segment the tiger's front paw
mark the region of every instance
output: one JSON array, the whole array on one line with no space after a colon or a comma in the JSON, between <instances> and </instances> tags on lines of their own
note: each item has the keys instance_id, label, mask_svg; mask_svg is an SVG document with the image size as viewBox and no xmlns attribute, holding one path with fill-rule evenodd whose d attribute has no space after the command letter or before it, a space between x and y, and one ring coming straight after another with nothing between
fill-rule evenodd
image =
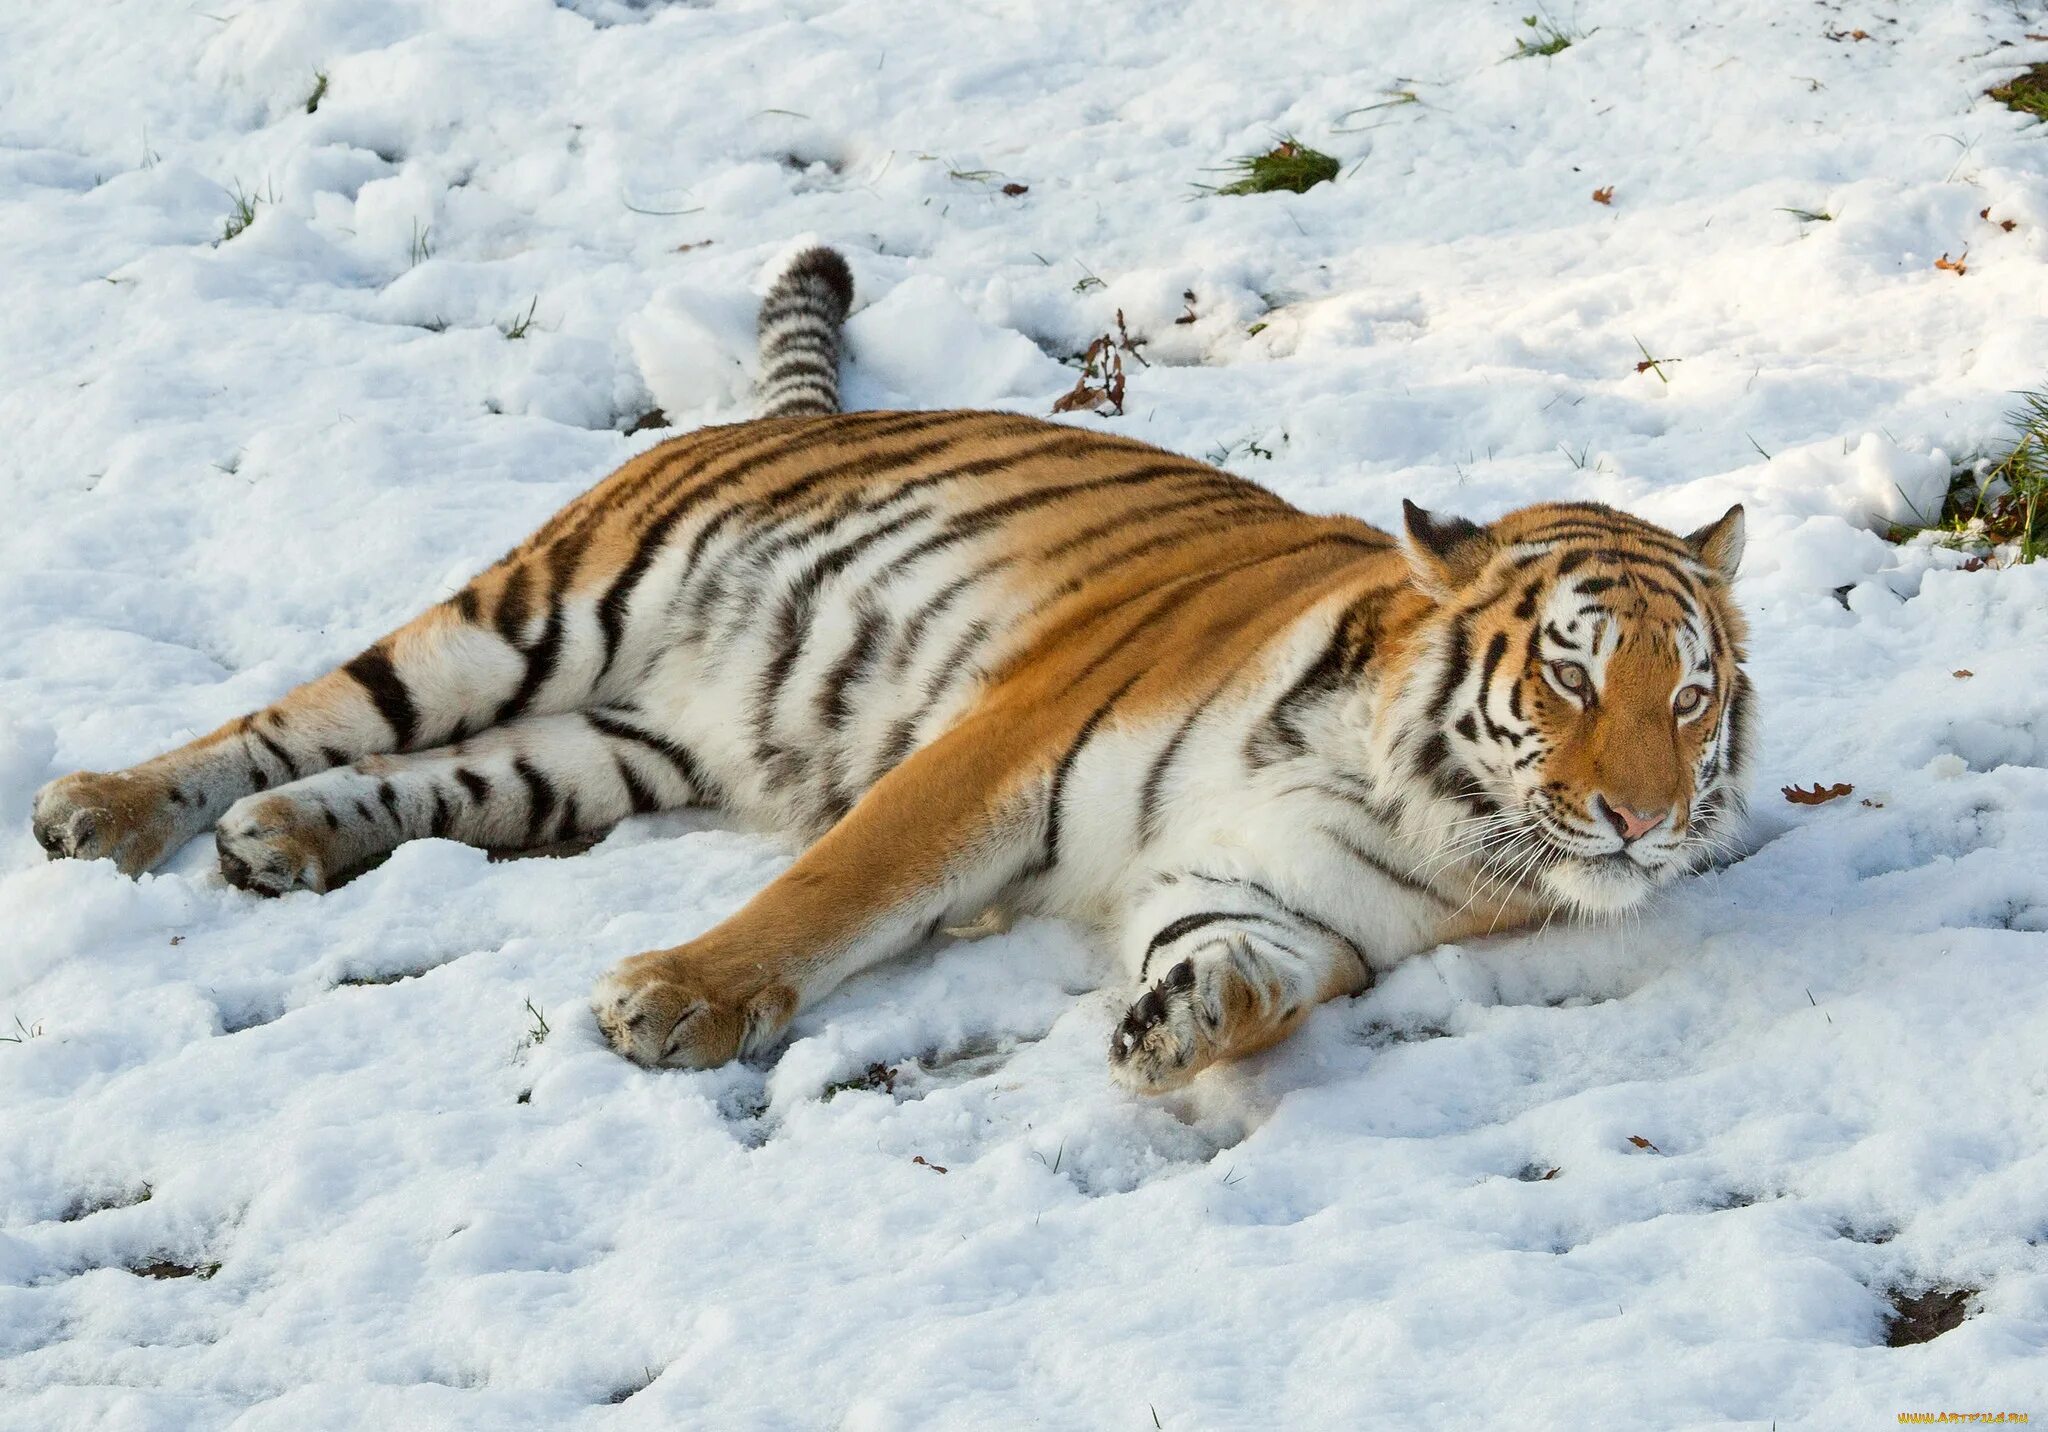
<instances>
[{"instance_id":1,"label":"tiger's front paw","mask_svg":"<svg viewBox=\"0 0 2048 1432\"><path fill-rule=\"evenodd\" d=\"M623 961L597 983L591 1004L601 1030L615 1051L646 1067L709 1068L769 1047L787 1026L797 1009L797 993L784 983L764 983L752 971L735 977L691 959L688 949L640 954Z\"/></svg>"},{"instance_id":2,"label":"tiger's front paw","mask_svg":"<svg viewBox=\"0 0 2048 1432\"><path fill-rule=\"evenodd\" d=\"M1113 1078L1136 1093L1157 1094L1182 1086L1214 1060L1222 1009L1201 997L1193 959L1185 959L1171 967L1145 994L1131 1005L1113 1035L1109 1055Z\"/></svg>"},{"instance_id":3,"label":"tiger's front paw","mask_svg":"<svg viewBox=\"0 0 2048 1432\"><path fill-rule=\"evenodd\" d=\"M230 885L269 898L302 888L321 892L329 888L337 863L334 846L336 830L329 825L321 808L303 805L282 793L244 797L229 808L214 828L220 871Z\"/></svg>"},{"instance_id":4,"label":"tiger's front paw","mask_svg":"<svg viewBox=\"0 0 2048 1432\"><path fill-rule=\"evenodd\" d=\"M38 792L33 804L32 833L51 859L112 859L123 873L135 877L156 866L188 832L177 814L188 798L159 776L127 772L108 773L78 772L49 783Z\"/></svg>"}]
</instances>

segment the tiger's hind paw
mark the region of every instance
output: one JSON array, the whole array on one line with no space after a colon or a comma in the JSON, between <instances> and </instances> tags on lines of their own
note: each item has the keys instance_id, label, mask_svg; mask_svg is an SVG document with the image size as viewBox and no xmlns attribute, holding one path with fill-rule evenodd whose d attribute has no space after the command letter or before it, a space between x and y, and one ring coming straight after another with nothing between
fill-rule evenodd
<instances>
[{"instance_id":1,"label":"tiger's hind paw","mask_svg":"<svg viewBox=\"0 0 2048 1432\"><path fill-rule=\"evenodd\" d=\"M110 773L78 772L48 783L38 792L33 804L32 832L50 859L111 859L123 873L135 877L153 868L188 834L175 814L186 798L156 776L124 772Z\"/></svg>"},{"instance_id":2,"label":"tiger's hind paw","mask_svg":"<svg viewBox=\"0 0 2048 1432\"><path fill-rule=\"evenodd\" d=\"M328 888L334 865L332 832L319 809L304 806L281 794L247 797L231 806L214 828L220 870L228 884L261 896L274 897L302 888L321 892Z\"/></svg>"}]
</instances>

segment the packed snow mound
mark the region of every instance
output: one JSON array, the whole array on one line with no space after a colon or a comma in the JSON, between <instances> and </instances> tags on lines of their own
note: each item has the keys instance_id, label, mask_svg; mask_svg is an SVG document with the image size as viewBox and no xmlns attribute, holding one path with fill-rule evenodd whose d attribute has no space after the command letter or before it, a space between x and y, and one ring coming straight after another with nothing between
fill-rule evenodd
<instances>
[{"instance_id":1,"label":"packed snow mound","mask_svg":"<svg viewBox=\"0 0 2048 1432\"><path fill-rule=\"evenodd\" d=\"M2048 52L2039 5L1927 0L1889 15L1753 0L1578 4L1561 52L1514 60L1524 10L1473 0L1051 7L756 0L224 0L209 6L8 5L0 84L0 925L0 1425L39 1428L1863 1426L1942 1409L2042 1412L2048 1327L2048 564L1985 571L1886 529L1938 505L1953 466L2000 442L2009 396L2048 368L2048 132L1982 94ZM1601 499L1684 529L1746 504L1753 673L1764 711L1756 815L1744 848L1637 920L1441 948L1312 1019L1284 1048L1151 1103L1115 1091L1103 1055L1124 996L1071 929L1043 922L910 958L845 985L761 1065L650 1075L605 1050L584 1000L610 962L708 928L784 867L790 851L692 814L631 820L579 859L506 863L429 840L334 894L258 902L222 884L203 841L139 882L100 864L43 864L25 815L43 780L144 759L320 673L463 581L660 432L748 415L754 302L780 257L810 241L844 250L858 279L844 392L855 405L1050 407L1095 339L1129 336L1125 413L1072 419L1227 464L1309 507L1391 522L1403 497L1481 519L1540 498ZM1341 177L1298 195L1214 196L1224 167L1290 133L1339 159ZM1925 1294L1960 1325L1898 1348L1900 1303ZM1840 782L1851 794L1809 807L1778 791Z\"/></svg>"}]
</instances>

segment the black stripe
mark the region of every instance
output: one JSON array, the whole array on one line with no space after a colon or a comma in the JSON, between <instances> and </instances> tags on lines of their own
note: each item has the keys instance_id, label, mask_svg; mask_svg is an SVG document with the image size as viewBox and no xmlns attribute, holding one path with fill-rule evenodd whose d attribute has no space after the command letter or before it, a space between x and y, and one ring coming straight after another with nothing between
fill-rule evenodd
<instances>
[{"instance_id":1,"label":"black stripe","mask_svg":"<svg viewBox=\"0 0 2048 1432\"><path fill-rule=\"evenodd\" d=\"M957 675L986 642L994 631L990 620L978 618L963 629L954 644L928 674L923 688L926 702L917 714L918 720L950 686Z\"/></svg>"},{"instance_id":2,"label":"black stripe","mask_svg":"<svg viewBox=\"0 0 2048 1432\"><path fill-rule=\"evenodd\" d=\"M1508 638L1505 632L1497 632L1490 638L1483 662L1478 694L1477 709L1489 738L1515 746L1520 745L1521 734L1497 725L1490 715L1490 700L1492 685L1508 646Z\"/></svg>"},{"instance_id":3,"label":"black stripe","mask_svg":"<svg viewBox=\"0 0 2048 1432\"><path fill-rule=\"evenodd\" d=\"M385 780L379 782L377 791L378 799L395 824L403 828L403 820L395 787L391 781Z\"/></svg>"},{"instance_id":4,"label":"black stripe","mask_svg":"<svg viewBox=\"0 0 2048 1432\"><path fill-rule=\"evenodd\" d=\"M1240 886L1250 890L1285 914L1290 920L1331 940L1358 959L1370 982L1373 973L1363 953L1353 941L1334 927L1281 897L1269 887L1258 881L1241 877L1226 879L1191 870L1192 877L1207 884L1223 886Z\"/></svg>"},{"instance_id":5,"label":"black stripe","mask_svg":"<svg viewBox=\"0 0 2048 1432\"><path fill-rule=\"evenodd\" d=\"M491 784L486 777L467 768L458 768L454 773L456 779L468 793L474 803L481 805L485 803L491 791Z\"/></svg>"},{"instance_id":6,"label":"black stripe","mask_svg":"<svg viewBox=\"0 0 2048 1432\"><path fill-rule=\"evenodd\" d=\"M1272 762L1265 749L1267 735L1288 751L1298 755L1307 751L1307 741L1294 722L1300 708L1320 700L1341 689L1347 675L1356 675L1370 659L1375 645L1372 630L1359 631L1355 625L1381 594L1374 591L1357 596L1339 613L1324 647L1298 678L1273 705L1260 728L1245 743L1245 760L1254 770Z\"/></svg>"},{"instance_id":7,"label":"black stripe","mask_svg":"<svg viewBox=\"0 0 2048 1432\"><path fill-rule=\"evenodd\" d=\"M430 835L437 838L446 838L452 826L453 813L441 788L437 784L433 789L434 807L430 827Z\"/></svg>"},{"instance_id":8,"label":"black stripe","mask_svg":"<svg viewBox=\"0 0 2048 1432\"><path fill-rule=\"evenodd\" d=\"M1464 617L1454 620L1451 631L1451 650L1429 710L1430 724L1441 724L1456 692L1469 671L1470 660L1469 637Z\"/></svg>"},{"instance_id":9,"label":"black stripe","mask_svg":"<svg viewBox=\"0 0 2048 1432\"><path fill-rule=\"evenodd\" d=\"M660 804L654 792L621 755L614 753L615 769L627 794L630 807L635 814L650 813L660 808Z\"/></svg>"},{"instance_id":10,"label":"black stripe","mask_svg":"<svg viewBox=\"0 0 2048 1432\"><path fill-rule=\"evenodd\" d=\"M1096 730L1111 710L1144 674L1142 670L1131 675L1087 717L1054 770L1049 790L1043 852L1031 874L1044 874L1057 865L1064 785L1080 753L1092 738Z\"/></svg>"},{"instance_id":11,"label":"black stripe","mask_svg":"<svg viewBox=\"0 0 2048 1432\"><path fill-rule=\"evenodd\" d=\"M1276 923L1270 917L1251 912L1229 911L1207 911L1180 916L1164 926L1153 936L1144 952L1138 977L1142 982L1147 976L1151 959L1162 948L1196 931L1221 922L1234 921L1247 921L1271 924Z\"/></svg>"},{"instance_id":12,"label":"black stripe","mask_svg":"<svg viewBox=\"0 0 2048 1432\"><path fill-rule=\"evenodd\" d=\"M828 729L836 731L843 727L850 713L847 700L848 688L863 678L872 666L879 651L884 618L880 608L864 601L858 608L852 640L848 648L827 674L818 693L816 707L820 719Z\"/></svg>"},{"instance_id":13,"label":"black stripe","mask_svg":"<svg viewBox=\"0 0 2048 1432\"><path fill-rule=\"evenodd\" d=\"M1167 772L1178 755L1180 749L1202 716L1230 685L1254 654L1248 653L1233 665L1198 704L1187 713L1173 735L1152 762L1141 788L1137 827L1140 846L1148 844L1154 836L1160 807L1160 796Z\"/></svg>"},{"instance_id":14,"label":"black stripe","mask_svg":"<svg viewBox=\"0 0 2048 1432\"><path fill-rule=\"evenodd\" d=\"M523 565L510 567L492 616L494 627L505 641L516 649L523 649L525 643L524 628L527 618L527 589L530 581L528 569Z\"/></svg>"},{"instance_id":15,"label":"black stripe","mask_svg":"<svg viewBox=\"0 0 2048 1432\"><path fill-rule=\"evenodd\" d=\"M1439 905L1448 906L1449 901L1433 887L1417 877L1390 864L1358 845L1346 835L1327 826L1317 826L1320 832L1347 855L1403 888L1422 895Z\"/></svg>"},{"instance_id":16,"label":"black stripe","mask_svg":"<svg viewBox=\"0 0 2048 1432\"><path fill-rule=\"evenodd\" d=\"M297 780L301 775L300 768L288 752L280 745L263 732L252 728L251 732L267 751L281 763L287 772L290 779Z\"/></svg>"},{"instance_id":17,"label":"black stripe","mask_svg":"<svg viewBox=\"0 0 2048 1432\"><path fill-rule=\"evenodd\" d=\"M663 756L687 786L691 800L707 804L717 804L721 796L720 788L703 770L699 762L686 747L665 737L644 730L605 712L592 710L581 713L585 720L595 729L605 735L637 744Z\"/></svg>"},{"instance_id":18,"label":"black stripe","mask_svg":"<svg viewBox=\"0 0 2048 1432\"><path fill-rule=\"evenodd\" d=\"M380 715L393 731L396 748L402 750L409 746L417 732L417 714L408 688L388 655L378 647L372 646L343 667L343 672L362 686Z\"/></svg>"},{"instance_id":19,"label":"black stripe","mask_svg":"<svg viewBox=\"0 0 2048 1432\"><path fill-rule=\"evenodd\" d=\"M558 802L558 795L552 782L528 760L522 757L513 761L513 769L527 788L529 805L526 842L529 846L540 843L539 838L548 818L554 811Z\"/></svg>"}]
</instances>

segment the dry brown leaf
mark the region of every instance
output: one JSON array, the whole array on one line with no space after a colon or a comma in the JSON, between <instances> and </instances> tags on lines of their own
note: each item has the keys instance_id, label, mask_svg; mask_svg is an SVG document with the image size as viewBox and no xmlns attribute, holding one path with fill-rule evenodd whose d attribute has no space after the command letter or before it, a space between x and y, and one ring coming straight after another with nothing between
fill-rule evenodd
<instances>
[{"instance_id":1,"label":"dry brown leaf","mask_svg":"<svg viewBox=\"0 0 2048 1432\"><path fill-rule=\"evenodd\" d=\"M1969 669L1955 669L1951 674L1956 679L1969 679L1973 677L1975 673Z\"/></svg>"},{"instance_id":2,"label":"dry brown leaf","mask_svg":"<svg viewBox=\"0 0 2048 1432\"><path fill-rule=\"evenodd\" d=\"M1082 372L1074 387L1055 401L1052 411L1056 413L1079 411L1109 412L1114 415L1122 415L1126 384L1121 355L1115 341L1105 334L1092 343L1084 356ZM1118 329L1122 331L1121 310Z\"/></svg>"},{"instance_id":3,"label":"dry brown leaf","mask_svg":"<svg viewBox=\"0 0 2048 1432\"><path fill-rule=\"evenodd\" d=\"M697 250L709 246L715 241L711 239L685 243L677 246L672 252L685 253Z\"/></svg>"},{"instance_id":4,"label":"dry brown leaf","mask_svg":"<svg viewBox=\"0 0 2048 1432\"><path fill-rule=\"evenodd\" d=\"M1961 277L1966 273L1967 246L1965 246L1961 254L1952 261L1946 251L1935 261L1934 267L1938 270L1950 271Z\"/></svg>"},{"instance_id":5,"label":"dry brown leaf","mask_svg":"<svg viewBox=\"0 0 2048 1432\"><path fill-rule=\"evenodd\" d=\"M1594 202L1604 205L1611 205L1615 190L1614 186L1610 185L1593 190L1592 197Z\"/></svg>"},{"instance_id":6,"label":"dry brown leaf","mask_svg":"<svg viewBox=\"0 0 2048 1432\"><path fill-rule=\"evenodd\" d=\"M920 1154L911 1159L914 1164L926 1167L939 1174L944 1174L948 1172L947 1167L934 1164L929 1162Z\"/></svg>"},{"instance_id":7,"label":"dry brown leaf","mask_svg":"<svg viewBox=\"0 0 2048 1432\"><path fill-rule=\"evenodd\" d=\"M1662 1153L1653 1143L1639 1135L1631 1135L1627 1137L1629 1143L1637 1148L1647 1150L1654 1153Z\"/></svg>"},{"instance_id":8,"label":"dry brown leaf","mask_svg":"<svg viewBox=\"0 0 2048 1432\"><path fill-rule=\"evenodd\" d=\"M1788 802L1803 805L1820 805L1853 794L1854 787L1848 783L1838 783L1825 787L1816 782L1810 790L1794 785L1780 788L1784 797Z\"/></svg>"},{"instance_id":9,"label":"dry brown leaf","mask_svg":"<svg viewBox=\"0 0 2048 1432\"><path fill-rule=\"evenodd\" d=\"M1561 1172L1561 1168L1557 1167L1552 1167L1545 1173L1539 1181L1550 1181L1555 1179Z\"/></svg>"},{"instance_id":10,"label":"dry brown leaf","mask_svg":"<svg viewBox=\"0 0 2048 1432\"><path fill-rule=\"evenodd\" d=\"M1021 183L1012 182L1003 184L1000 191L1004 195L1013 197L1020 196L1029 192L1029 186Z\"/></svg>"}]
</instances>

